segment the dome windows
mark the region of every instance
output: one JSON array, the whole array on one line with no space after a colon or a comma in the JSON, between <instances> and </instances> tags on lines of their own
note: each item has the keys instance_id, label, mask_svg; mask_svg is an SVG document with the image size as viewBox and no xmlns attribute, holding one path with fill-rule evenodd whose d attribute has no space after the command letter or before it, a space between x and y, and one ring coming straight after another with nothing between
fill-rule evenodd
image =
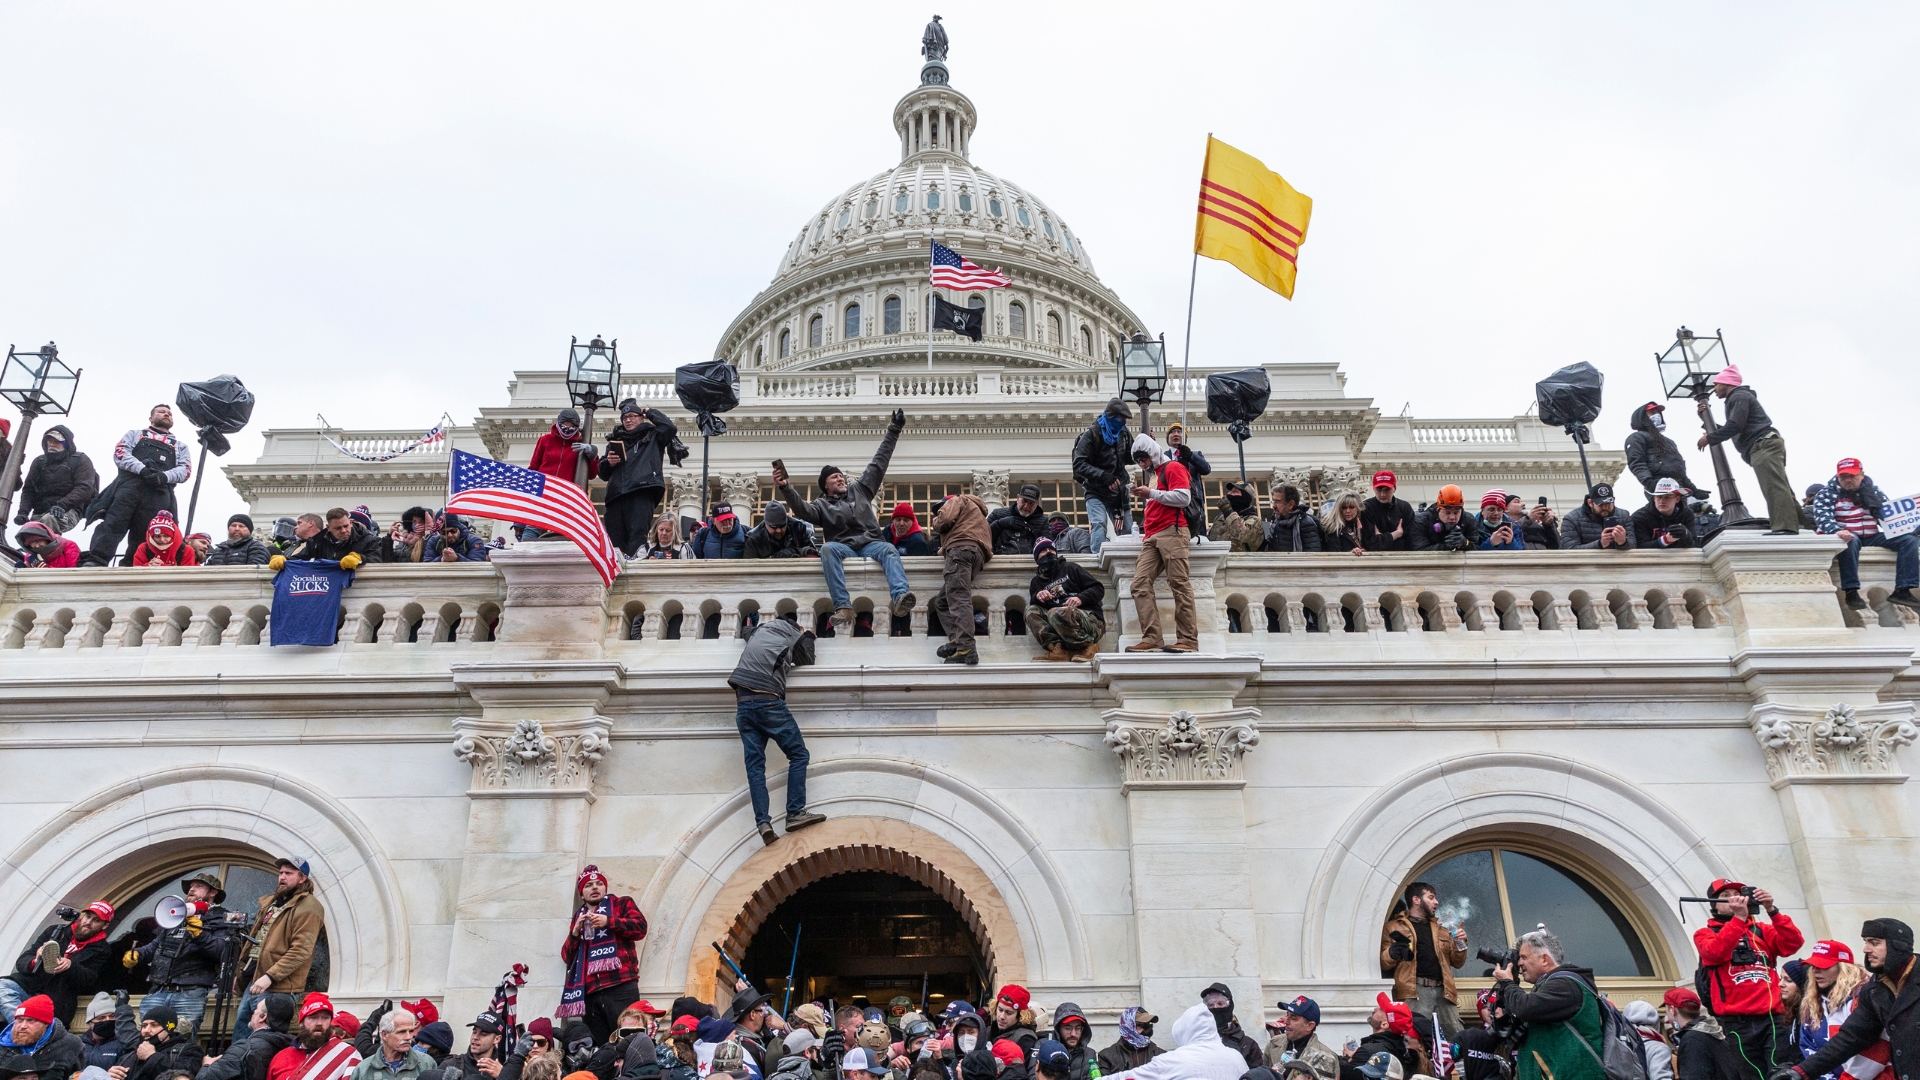
<instances>
[{"instance_id":1,"label":"dome windows","mask_svg":"<svg viewBox=\"0 0 1920 1080\"><path fill-rule=\"evenodd\" d=\"M996 196L990 196L988 203L988 211L990 215L996 218L1004 217L1004 208L999 198Z\"/></svg>"},{"instance_id":2,"label":"dome windows","mask_svg":"<svg viewBox=\"0 0 1920 1080\"><path fill-rule=\"evenodd\" d=\"M870 196L864 207L863 216L866 220L871 220L877 217L879 212L879 200L877 196Z\"/></svg>"},{"instance_id":3,"label":"dome windows","mask_svg":"<svg viewBox=\"0 0 1920 1080\"><path fill-rule=\"evenodd\" d=\"M902 332L902 302L898 296L888 296L883 303L883 334L894 335Z\"/></svg>"},{"instance_id":4,"label":"dome windows","mask_svg":"<svg viewBox=\"0 0 1920 1080\"><path fill-rule=\"evenodd\" d=\"M1008 312L1009 330L1009 336L1018 339L1023 339L1027 338L1026 309L1022 303L1015 301L1010 303Z\"/></svg>"},{"instance_id":5,"label":"dome windows","mask_svg":"<svg viewBox=\"0 0 1920 1080\"><path fill-rule=\"evenodd\" d=\"M940 209L941 205L941 194L938 188L929 188L926 194L925 204L927 209L931 211L936 211Z\"/></svg>"},{"instance_id":6,"label":"dome windows","mask_svg":"<svg viewBox=\"0 0 1920 1080\"><path fill-rule=\"evenodd\" d=\"M894 203L894 212L897 214L905 214L910 210L911 202L910 194L905 190L901 190L896 196Z\"/></svg>"},{"instance_id":7,"label":"dome windows","mask_svg":"<svg viewBox=\"0 0 1920 1080\"><path fill-rule=\"evenodd\" d=\"M1062 323L1058 313L1048 312L1046 321L1047 329L1047 343L1058 347L1062 342Z\"/></svg>"},{"instance_id":8,"label":"dome windows","mask_svg":"<svg viewBox=\"0 0 1920 1080\"><path fill-rule=\"evenodd\" d=\"M851 207L843 207L837 220L836 229L844 230L850 224L852 212Z\"/></svg>"},{"instance_id":9,"label":"dome windows","mask_svg":"<svg viewBox=\"0 0 1920 1080\"><path fill-rule=\"evenodd\" d=\"M970 310L983 310L985 307L985 300L983 296L979 294L974 294L968 297L967 305Z\"/></svg>"},{"instance_id":10,"label":"dome windows","mask_svg":"<svg viewBox=\"0 0 1920 1080\"><path fill-rule=\"evenodd\" d=\"M820 315L816 314L808 322L808 348L820 348L824 341L824 320Z\"/></svg>"},{"instance_id":11,"label":"dome windows","mask_svg":"<svg viewBox=\"0 0 1920 1080\"><path fill-rule=\"evenodd\" d=\"M1026 207L1022 205L1016 208L1016 217L1020 225L1030 229L1032 226L1032 219Z\"/></svg>"},{"instance_id":12,"label":"dome windows","mask_svg":"<svg viewBox=\"0 0 1920 1080\"><path fill-rule=\"evenodd\" d=\"M861 306L857 303L851 303L845 309L843 325L843 339L853 339L861 336Z\"/></svg>"},{"instance_id":13,"label":"dome windows","mask_svg":"<svg viewBox=\"0 0 1920 1080\"><path fill-rule=\"evenodd\" d=\"M969 213L973 212L974 206L972 194L963 188L957 196L957 207L960 212L965 213Z\"/></svg>"},{"instance_id":14,"label":"dome windows","mask_svg":"<svg viewBox=\"0 0 1920 1080\"><path fill-rule=\"evenodd\" d=\"M1093 344L1090 329L1083 325L1079 330L1080 350L1082 353L1089 356L1093 356Z\"/></svg>"},{"instance_id":15,"label":"dome windows","mask_svg":"<svg viewBox=\"0 0 1920 1080\"><path fill-rule=\"evenodd\" d=\"M1050 241L1056 239L1056 233L1054 225L1050 218L1043 215L1041 220L1045 234Z\"/></svg>"},{"instance_id":16,"label":"dome windows","mask_svg":"<svg viewBox=\"0 0 1920 1080\"><path fill-rule=\"evenodd\" d=\"M782 329L778 338L778 348L777 353L778 357L783 359L789 356L791 352L791 332L787 329Z\"/></svg>"},{"instance_id":17,"label":"dome windows","mask_svg":"<svg viewBox=\"0 0 1920 1080\"><path fill-rule=\"evenodd\" d=\"M813 231L812 240L817 244L822 238L827 226L827 220L824 215L817 223Z\"/></svg>"},{"instance_id":18,"label":"dome windows","mask_svg":"<svg viewBox=\"0 0 1920 1080\"><path fill-rule=\"evenodd\" d=\"M1073 239L1069 230L1063 224L1061 228L1064 244L1069 255L1072 256L1076 255L1075 246Z\"/></svg>"}]
</instances>

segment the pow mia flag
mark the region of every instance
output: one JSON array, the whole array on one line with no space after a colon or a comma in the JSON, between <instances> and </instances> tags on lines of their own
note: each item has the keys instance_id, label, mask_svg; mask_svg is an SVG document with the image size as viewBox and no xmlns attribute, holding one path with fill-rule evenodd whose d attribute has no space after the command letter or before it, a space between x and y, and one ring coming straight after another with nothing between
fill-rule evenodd
<instances>
[{"instance_id":1,"label":"pow mia flag","mask_svg":"<svg viewBox=\"0 0 1920 1080\"><path fill-rule=\"evenodd\" d=\"M943 330L966 336L976 342L982 340L984 325L984 309L957 307L936 295L933 325L935 330Z\"/></svg>"}]
</instances>

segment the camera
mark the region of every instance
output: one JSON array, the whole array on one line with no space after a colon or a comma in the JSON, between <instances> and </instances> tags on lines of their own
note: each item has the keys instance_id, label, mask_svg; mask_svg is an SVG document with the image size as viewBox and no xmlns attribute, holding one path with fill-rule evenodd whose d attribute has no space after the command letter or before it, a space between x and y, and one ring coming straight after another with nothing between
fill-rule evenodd
<instances>
[{"instance_id":1,"label":"camera","mask_svg":"<svg viewBox=\"0 0 1920 1080\"><path fill-rule=\"evenodd\" d=\"M1493 969L1506 968L1515 968L1517 964L1518 952L1517 947L1510 947L1504 950L1496 950L1482 947L1476 950L1476 958L1490 965Z\"/></svg>"},{"instance_id":2,"label":"camera","mask_svg":"<svg viewBox=\"0 0 1920 1080\"><path fill-rule=\"evenodd\" d=\"M57 918L69 922L77 918L79 913L76 909L65 905L60 905L55 908L55 914Z\"/></svg>"}]
</instances>

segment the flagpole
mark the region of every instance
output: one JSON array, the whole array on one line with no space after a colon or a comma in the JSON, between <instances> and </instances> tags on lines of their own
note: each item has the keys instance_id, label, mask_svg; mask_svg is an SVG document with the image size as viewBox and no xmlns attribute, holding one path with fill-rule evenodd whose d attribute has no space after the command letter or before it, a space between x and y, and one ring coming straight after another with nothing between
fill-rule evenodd
<instances>
[{"instance_id":1,"label":"flagpole","mask_svg":"<svg viewBox=\"0 0 1920 1080\"><path fill-rule=\"evenodd\" d=\"M933 371L934 315L934 300L935 294L932 278L935 266L934 262L933 243L930 230L929 237L929 301L926 308L928 327L928 372Z\"/></svg>"},{"instance_id":2,"label":"flagpole","mask_svg":"<svg viewBox=\"0 0 1920 1080\"><path fill-rule=\"evenodd\" d=\"M1190 278L1189 306L1187 314L1182 377L1181 422L1184 430L1187 418L1189 387L1190 389L1191 334L1195 289L1197 282L1197 272L1198 250L1193 257Z\"/></svg>"}]
</instances>

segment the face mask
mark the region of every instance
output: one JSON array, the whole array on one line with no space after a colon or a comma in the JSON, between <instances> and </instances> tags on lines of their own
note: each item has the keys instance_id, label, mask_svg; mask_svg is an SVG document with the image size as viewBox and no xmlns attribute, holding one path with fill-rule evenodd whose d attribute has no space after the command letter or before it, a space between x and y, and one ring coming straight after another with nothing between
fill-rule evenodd
<instances>
[{"instance_id":1,"label":"face mask","mask_svg":"<svg viewBox=\"0 0 1920 1080\"><path fill-rule=\"evenodd\" d=\"M970 1053L975 1049L977 1042L977 1036L970 1034L957 1036L956 1045L962 1054Z\"/></svg>"},{"instance_id":2,"label":"face mask","mask_svg":"<svg viewBox=\"0 0 1920 1080\"><path fill-rule=\"evenodd\" d=\"M1654 430L1663 432L1666 426L1663 413L1657 412L1649 413L1649 420Z\"/></svg>"},{"instance_id":3,"label":"face mask","mask_svg":"<svg viewBox=\"0 0 1920 1080\"><path fill-rule=\"evenodd\" d=\"M1142 1037L1151 1037L1154 1032L1154 1026L1152 1023L1136 1024L1136 1029Z\"/></svg>"}]
</instances>

